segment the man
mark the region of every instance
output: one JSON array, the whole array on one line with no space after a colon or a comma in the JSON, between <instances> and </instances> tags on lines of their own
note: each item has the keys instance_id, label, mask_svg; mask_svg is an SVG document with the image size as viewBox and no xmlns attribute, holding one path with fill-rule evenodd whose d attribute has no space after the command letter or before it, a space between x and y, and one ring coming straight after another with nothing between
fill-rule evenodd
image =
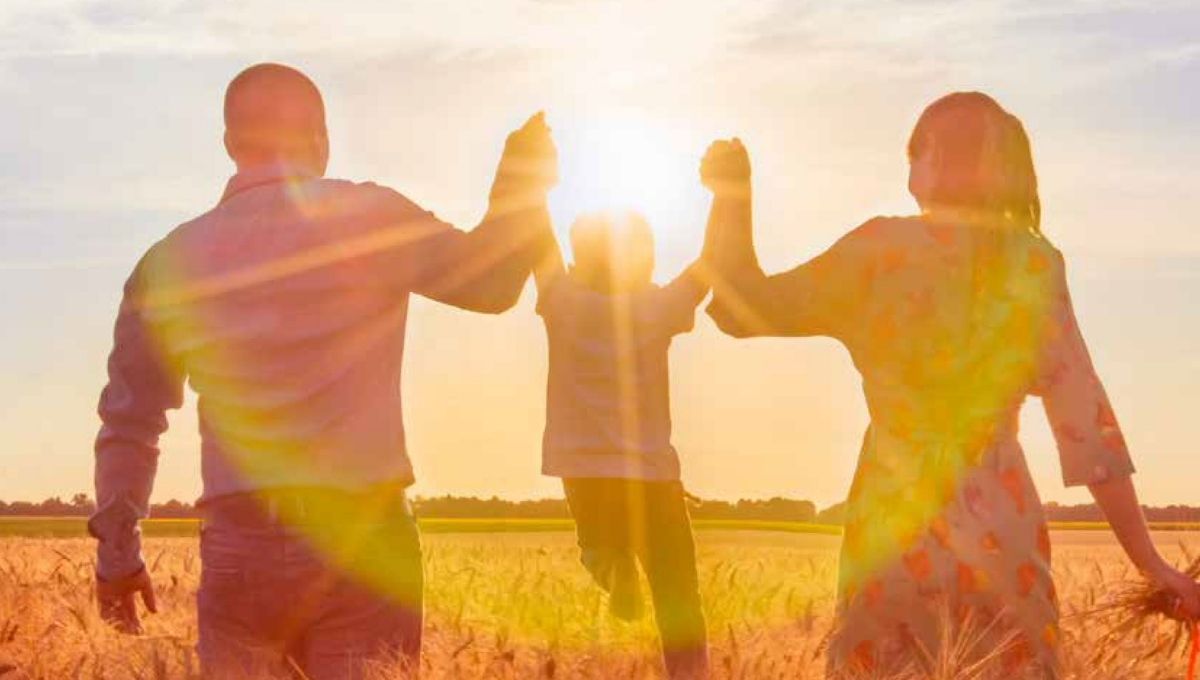
<instances>
[{"instance_id":1,"label":"man","mask_svg":"<svg viewBox=\"0 0 1200 680\"><path fill-rule=\"evenodd\" d=\"M88 527L98 539L97 586L102 615L126 631L140 631L135 595L156 612L153 584L141 558L138 519L146 516L166 410L181 407L185 379L199 396L203 483L198 652L206 676L256 675L290 664L314 679L361 677L368 659L389 658L416 665L421 637L422 575L419 537L403 491L414 479L405 450L399 385L408 296L411 291L465 309L496 314L513 307L550 231L544 196L556 179L556 152L541 113L507 138L483 223L469 233L458 231L389 188L323 178L329 156L322 97L308 77L286 66L260 63L234 77L224 97L225 147L238 169L214 209L177 228L145 254L125 286L99 412L103 423L96 442L97 511Z\"/></svg>"}]
</instances>

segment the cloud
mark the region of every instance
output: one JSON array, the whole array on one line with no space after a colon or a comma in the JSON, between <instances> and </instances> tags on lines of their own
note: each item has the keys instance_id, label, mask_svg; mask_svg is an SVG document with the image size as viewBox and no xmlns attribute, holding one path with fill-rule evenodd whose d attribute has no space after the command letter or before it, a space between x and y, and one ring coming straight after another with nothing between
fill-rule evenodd
<instances>
[{"instance_id":1,"label":"cloud","mask_svg":"<svg viewBox=\"0 0 1200 680\"><path fill-rule=\"evenodd\" d=\"M849 77L860 71L907 76L949 76L966 73L978 79L1019 81L1027 88L1043 85L1085 87L1097 81L1126 77L1165 62L1189 61L1196 57L1195 27L1200 25L1200 6L1185 0L1165 0L1154 5L1124 0L1070 0L1051 4L1034 0L989 0L960 4L942 1L850 0L836 3L780 3L755 22L742 28L733 47L745 55L771 61L790 60L808 67L825 67Z\"/></svg>"},{"instance_id":2,"label":"cloud","mask_svg":"<svg viewBox=\"0 0 1200 680\"><path fill-rule=\"evenodd\" d=\"M1181 65L1193 63L1200 59L1200 41L1188 44L1180 45L1153 52L1151 61L1162 64Z\"/></svg>"},{"instance_id":3,"label":"cloud","mask_svg":"<svg viewBox=\"0 0 1200 680\"><path fill-rule=\"evenodd\" d=\"M291 51L386 53L398 48L497 49L523 47L567 50L607 46L615 50L637 48L639 44L699 46L745 11L725 2L706 0L686 3L598 2L573 2L462 0L451 3L397 2L393 0L359 0L350 7L313 0L294 0L290 2L199 3L188 0L49 0L25 7L0 9L0 56L10 57L59 54L96 54L120 52L218 53Z\"/></svg>"},{"instance_id":4,"label":"cloud","mask_svg":"<svg viewBox=\"0 0 1200 680\"><path fill-rule=\"evenodd\" d=\"M187 1L127 0L53 0L0 14L0 39L4 57L128 53L214 54L254 52L343 51L366 52L447 42L439 33L459 22L459 29L446 33L465 37L464 44L470 44L471 26L483 23L498 29L505 13L483 10L478 2L423 4L378 1L357 2L352 10L315 1L234 3L199 3ZM472 22L471 7L479 10Z\"/></svg>"}]
</instances>

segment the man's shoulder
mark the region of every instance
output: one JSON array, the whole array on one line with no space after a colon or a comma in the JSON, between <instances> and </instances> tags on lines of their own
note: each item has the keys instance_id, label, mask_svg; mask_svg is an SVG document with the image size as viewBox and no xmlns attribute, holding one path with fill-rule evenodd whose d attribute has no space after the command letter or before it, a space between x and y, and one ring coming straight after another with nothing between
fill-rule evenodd
<instances>
[{"instance_id":1,"label":"man's shoulder","mask_svg":"<svg viewBox=\"0 0 1200 680\"><path fill-rule=\"evenodd\" d=\"M392 188L373 182L358 182L336 179L323 179L323 192L331 210L351 219L357 228L373 230L383 227L392 228L408 228L419 226L430 228L441 228L447 225L431 211L427 210L408 197Z\"/></svg>"},{"instance_id":2,"label":"man's shoulder","mask_svg":"<svg viewBox=\"0 0 1200 680\"><path fill-rule=\"evenodd\" d=\"M317 183L321 192L337 201L345 201L348 208L357 206L364 209L388 212L427 212L412 200L394 189L371 181L359 182L344 179L322 178Z\"/></svg>"},{"instance_id":3,"label":"man's shoulder","mask_svg":"<svg viewBox=\"0 0 1200 680\"><path fill-rule=\"evenodd\" d=\"M203 230L215 207L191 219L176 225L147 249L139 259L135 269L145 269L155 262L160 261L180 242L199 230Z\"/></svg>"},{"instance_id":4,"label":"man's shoulder","mask_svg":"<svg viewBox=\"0 0 1200 680\"><path fill-rule=\"evenodd\" d=\"M372 199L381 201L394 200L408 200L398 192L391 188L372 181L356 181L348 179L323 177L312 180L315 186L325 193L335 193L365 199Z\"/></svg>"},{"instance_id":5,"label":"man's shoulder","mask_svg":"<svg viewBox=\"0 0 1200 680\"><path fill-rule=\"evenodd\" d=\"M397 191L374 182L362 182L333 178L316 178L289 185L278 185L297 209L287 208L278 214L278 225L282 232L295 234L295 242L306 243L318 232L328 235L352 236L361 232L373 232L381 228L434 223L437 217ZM240 248L243 240L230 237L247 229L269 228L274 222L270 210L262 212L264 206L272 203L258 203L256 198L247 196L251 203L221 202L195 217L177 225L144 252L135 269L145 273L178 268L180 255L187 252L196 257L205 253L215 256L223 248ZM317 231L296 228L296 214L309 221Z\"/></svg>"},{"instance_id":6,"label":"man's shoulder","mask_svg":"<svg viewBox=\"0 0 1200 680\"><path fill-rule=\"evenodd\" d=\"M364 228L372 228L382 222L391 223L435 216L399 192L374 182L358 182L344 179L320 177L278 187L287 194L287 200L295 203L299 213L314 222L348 223ZM247 218L247 214L241 207L222 202L192 219L177 226L162 239L159 244L185 240L191 236L199 237L213 230L219 230L230 222L239 222ZM287 222L294 221L294 211L288 210ZM261 224L263 216L257 213L252 219ZM257 209L252 205L250 213Z\"/></svg>"}]
</instances>

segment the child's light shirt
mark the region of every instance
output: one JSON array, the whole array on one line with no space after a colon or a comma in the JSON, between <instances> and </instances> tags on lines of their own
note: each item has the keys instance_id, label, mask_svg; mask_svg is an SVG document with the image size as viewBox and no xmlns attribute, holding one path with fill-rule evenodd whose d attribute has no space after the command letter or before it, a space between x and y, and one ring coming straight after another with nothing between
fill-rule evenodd
<instances>
[{"instance_id":1,"label":"child's light shirt","mask_svg":"<svg viewBox=\"0 0 1200 680\"><path fill-rule=\"evenodd\" d=\"M671 443L668 352L673 336L693 329L695 309L708 291L689 271L667 286L649 285L636 291L608 294L586 287L569 274L557 276L542 290L537 306L547 328L549 359L546 426L543 441L543 474L558 477L624 478L648 480L679 480L680 474L679 456Z\"/></svg>"}]
</instances>

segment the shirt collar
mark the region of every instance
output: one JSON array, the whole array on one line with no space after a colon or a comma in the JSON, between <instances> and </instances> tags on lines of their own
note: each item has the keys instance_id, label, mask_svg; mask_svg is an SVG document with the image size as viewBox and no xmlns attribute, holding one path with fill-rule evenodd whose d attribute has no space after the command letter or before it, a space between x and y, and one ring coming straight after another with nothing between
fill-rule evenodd
<instances>
[{"instance_id":1,"label":"shirt collar","mask_svg":"<svg viewBox=\"0 0 1200 680\"><path fill-rule=\"evenodd\" d=\"M275 162L259 165L240 170L229 179L220 200L222 204L238 193L260 186L294 180L306 180L316 177L316 173L298 166L284 162Z\"/></svg>"}]
</instances>

